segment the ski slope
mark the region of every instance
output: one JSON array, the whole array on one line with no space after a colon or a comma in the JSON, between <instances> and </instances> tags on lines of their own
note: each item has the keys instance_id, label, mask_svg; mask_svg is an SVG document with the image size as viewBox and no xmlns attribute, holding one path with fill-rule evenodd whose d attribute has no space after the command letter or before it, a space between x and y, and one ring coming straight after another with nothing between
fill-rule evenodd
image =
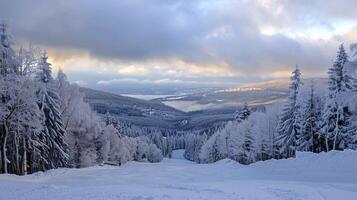
<instances>
[{"instance_id":1,"label":"ski slope","mask_svg":"<svg viewBox=\"0 0 357 200\"><path fill-rule=\"evenodd\" d=\"M275 160L255 163L249 166L243 166L229 160L223 160L213 164L196 164L183 159L181 151L175 151L172 159L165 159L160 163L131 162L121 167L106 166L102 167L93 167L81 169L58 169L26 176L0 175L0 200L36 200L40 199L67 200L152 200L156 199L191 200L277 200L281 199L288 200L330 200L340 199L357 200L357 152L351 151L322 153L317 155L309 153L299 153L295 159Z\"/></svg>"}]
</instances>

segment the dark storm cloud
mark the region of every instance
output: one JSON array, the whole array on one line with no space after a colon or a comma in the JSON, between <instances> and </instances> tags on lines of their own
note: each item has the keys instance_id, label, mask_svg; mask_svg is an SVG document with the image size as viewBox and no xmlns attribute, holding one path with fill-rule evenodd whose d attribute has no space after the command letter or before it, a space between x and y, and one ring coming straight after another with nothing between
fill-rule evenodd
<instances>
[{"instance_id":1,"label":"dark storm cloud","mask_svg":"<svg viewBox=\"0 0 357 200\"><path fill-rule=\"evenodd\" d=\"M180 3L174 4L169 4L158 1L136 1L136 0L124 1L31 1L20 3L5 0L2 4L7 6L1 6L1 17L8 20L18 36L31 40L36 43L44 44L54 46L60 46L87 49L96 55L129 59L138 59L156 57L164 57L172 55L179 54L187 49L195 50L195 37L200 37L202 33L207 32L208 27L204 26L194 26L190 23L185 23L194 20L201 20L195 17L197 10L191 10Z\"/></svg>"},{"instance_id":2,"label":"dark storm cloud","mask_svg":"<svg viewBox=\"0 0 357 200\"><path fill-rule=\"evenodd\" d=\"M315 41L304 41L295 39L279 33L270 35L263 35L260 30L262 26L269 25L277 28L295 26L304 28L316 24L330 26L330 19L355 19L356 15L353 8L354 1L317 1L312 2L307 0L299 1L212 1L195 1L175 0L171 1L157 0L148 1L144 0L99 1L89 0L66 1L35 0L31 1L1 0L0 17L8 21L17 37L34 43L52 47L70 48L87 50L94 56L99 57L132 61L154 59L163 60L171 58L177 58L189 63L199 64L225 63L230 67L243 72L253 73L259 70L265 72L272 70L280 70L297 63L309 69L323 69L330 61L329 57L334 50L335 43L326 43L322 45ZM328 6L333 5L335 9Z\"/></svg>"}]
</instances>

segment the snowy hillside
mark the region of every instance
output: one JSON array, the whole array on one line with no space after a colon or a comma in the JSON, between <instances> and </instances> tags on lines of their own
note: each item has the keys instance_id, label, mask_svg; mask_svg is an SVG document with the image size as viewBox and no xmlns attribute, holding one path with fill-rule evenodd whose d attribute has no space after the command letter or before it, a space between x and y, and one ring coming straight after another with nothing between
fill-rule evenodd
<instances>
[{"instance_id":1,"label":"snowy hillside","mask_svg":"<svg viewBox=\"0 0 357 200\"><path fill-rule=\"evenodd\" d=\"M188 199L235 199L290 200L297 200L342 199L357 200L357 151L332 152L319 154L305 153L298 153L297 158L259 162L248 166L244 166L226 159L213 164L196 164L182 159L182 151L175 151L172 159L166 159L162 162L153 164L136 162L131 162L121 167L113 167L109 166L78 169L58 169L26 176L0 175L0 199L24 200L45 199L51 195L51 199L92 200L96 199L111 200L123 200Z\"/></svg>"},{"instance_id":2,"label":"snowy hillside","mask_svg":"<svg viewBox=\"0 0 357 200\"><path fill-rule=\"evenodd\" d=\"M281 103L285 101L288 95L289 80L285 79L279 80L275 80L255 83L243 84L238 87L227 88L218 90L204 92L178 96L157 98L156 101L159 101L167 105L186 112L201 110L227 108L236 108L243 105L246 101L250 106L267 105L277 103ZM313 81L317 93L325 93L327 79L321 78L308 78L302 80L304 84L302 88L303 91L310 88Z\"/></svg>"}]
</instances>

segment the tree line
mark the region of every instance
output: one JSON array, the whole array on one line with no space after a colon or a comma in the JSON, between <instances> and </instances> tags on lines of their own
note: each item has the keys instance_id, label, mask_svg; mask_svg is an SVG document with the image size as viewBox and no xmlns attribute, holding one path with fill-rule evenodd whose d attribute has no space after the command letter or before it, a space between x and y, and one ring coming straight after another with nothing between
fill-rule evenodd
<instances>
[{"instance_id":1,"label":"tree line","mask_svg":"<svg viewBox=\"0 0 357 200\"><path fill-rule=\"evenodd\" d=\"M168 154L167 147L164 153L148 136L129 137L115 127L113 123L107 122L97 115L83 99L83 94L79 92L79 86L70 83L63 71L59 70L56 77L52 77L52 67L45 52L31 46L27 48L21 48L18 52L13 49L13 43L6 24L0 24L0 162L0 173L12 173L21 175L62 167L84 167L99 164L105 164L120 165L131 160L141 161L145 159L151 162L158 162L162 160L163 154Z\"/></svg>"},{"instance_id":2,"label":"tree line","mask_svg":"<svg viewBox=\"0 0 357 200\"><path fill-rule=\"evenodd\" d=\"M220 129L208 138L204 135L196 136L193 144L194 148L186 148L187 155L193 155L195 162L206 163L214 162L221 159L228 158L235 160L243 164L249 164L260 160L275 159L294 157L297 151L307 151L316 153L325 152L333 150L357 149L357 81L348 68L357 69L356 61L350 58L347 54L343 45L340 45L337 56L333 64L328 70L328 77L326 85L321 85L316 89L315 83L309 83L310 87L303 90L303 84L301 71L298 67L292 72L289 96L285 105L278 104L267 106L265 111L251 112L246 103L238 113L235 120L227 123L224 128ZM351 45L352 50L356 50L356 45Z\"/></svg>"}]
</instances>

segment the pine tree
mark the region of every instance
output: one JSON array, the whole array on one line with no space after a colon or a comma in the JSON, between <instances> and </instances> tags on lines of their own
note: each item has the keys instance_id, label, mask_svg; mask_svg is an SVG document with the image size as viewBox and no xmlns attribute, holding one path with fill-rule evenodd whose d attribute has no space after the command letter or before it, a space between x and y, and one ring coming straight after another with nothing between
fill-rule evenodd
<instances>
[{"instance_id":1,"label":"pine tree","mask_svg":"<svg viewBox=\"0 0 357 200\"><path fill-rule=\"evenodd\" d=\"M297 137L301 130L300 118L301 114L300 105L298 101L298 97L301 85L302 85L301 78L301 73L297 66L296 69L292 72L290 90L290 94L288 98L288 101L283 110L282 113L277 130L278 134L276 142L282 156L289 157L293 156L295 152L296 142Z\"/></svg>"},{"instance_id":2,"label":"pine tree","mask_svg":"<svg viewBox=\"0 0 357 200\"><path fill-rule=\"evenodd\" d=\"M252 134L252 127L250 123L251 122L245 122L244 126L243 127L243 133L240 133L244 135L244 139L242 147L242 152L240 160L240 163L245 164L249 164L254 161L253 149L253 145L254 141Z\"/></svg>"},{"instance_id":3,"label":"pine tree","mask_svg":"<svg viewBox=\"0 0 357 200\"><path fill-rule=\"evenodd\" d=\"M57 91L56 83L53 78L51 74L51 65L47 61L48 58L45 52L41 58L39 65L39 73L37 74L37 78L40 82L39 89L37 93L38 97L38 104L40 108L44 114L45 118L45 125L43 132L47 141L47 145L49 146L49 150L48 159L46 164L46 168L54 168L63 167L67 166L68 156L68 152L67 145L65 141L66 132L63 125L62 118L60 111L60 100Z\"/></svg>"},{"instance_id":4,"label":"pine tree","mask_svg":"<svg viewBox=\"0 0 357 200\"><path fill-rule=\"evenodd\" d=\"M297 144L297 149L302 151L321 152L322 147L321 146L321 140L319 132L319 128L320 128L318 123L320 119L320 114L321 114L317 100L315 96L314 85L312 84L310 92L309 98L305 104L303 110L302 122L303 124L300 134L298 135Z\"/></svg>"},{"instance_id":5,"label":"pine tree","mask_svg":"<svg viewBox=\"0 0 357 200\"><path fill-rule=\"evenodd\" d=\"M235 119L239 122L241 122L247 119L251 113L250 109L249 109L247 104L245 101L243 108L239 111L237 111L235 115Z\"/></svg>"},{"instance_id":6,"label":"pine tree","mask_svg":"<svg viewBox=\"0 0 357 200\"><path fill-rule=\"evenodd\" d=\"M337 58L333 65L328 72L329 76L328 87L328 93L324 110L324 116L323 114L324 121L322 129L325 139L325 145L327 151L331 149L335 150L340 149L341 150L345 148L348 141L347 134L349 133L350 121L351 113L349 108L345 101L349 98L348 94L353 91L352 78L344 69L345 65L348 61L348 56L344 49L343 45L341 45L337 54Z\"/></svg>"},{"instance_id":7,"label":"pine tree","mask_svg":"<svg viewBox=\"0 0 357 200\"><path fill-rule=\"evenodd\" d=\"M3 23L1 24L0 25L0 75L5 76L12 73L17 73L18 71L18 60L14 50L13 49L11 45L12 44L10 35L8 32L7 24Z\"/></svg>"}]
</instances>

